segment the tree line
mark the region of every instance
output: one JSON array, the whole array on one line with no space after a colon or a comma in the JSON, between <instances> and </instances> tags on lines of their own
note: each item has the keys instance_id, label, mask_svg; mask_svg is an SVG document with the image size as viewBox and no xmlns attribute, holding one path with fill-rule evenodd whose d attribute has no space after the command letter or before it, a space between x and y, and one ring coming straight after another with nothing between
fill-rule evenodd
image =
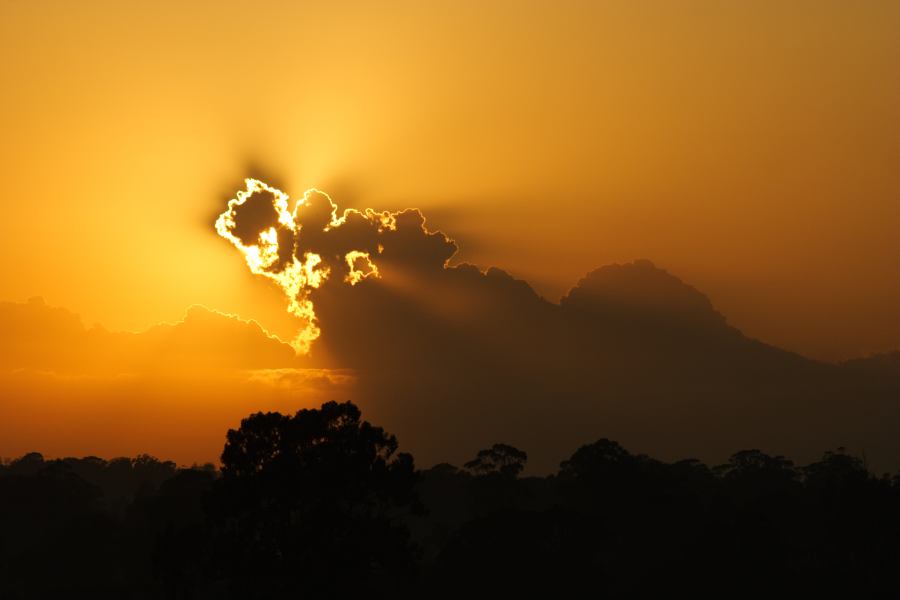
<instances>
[{"instance_id":1,"label":"tree line","mask_svg":"<svg viewBox=\"0 0 900 600\"><path fill-rule=\"evenodd\" d=\"M209 465L184 468L146 456L105 460L94 457L46 460L35 452L0 465L0 598L248 598L443 597L532 594L626 597L673 591L736 596L775 592L872 594L893 591L900 562L900 478L870 473L863 459L840 449L826 452L819 461L804 466L753 449L736 452L725 464L710 466L693 459L665 462L631 452L607 438L578 448L551 476L524 477L527 452L499 442L460 467L443 464L419 471L393 435L363 420L355 404L331 402L290 415L257 412L228 433L219 468Z\"/></svg>"}]
</instances>

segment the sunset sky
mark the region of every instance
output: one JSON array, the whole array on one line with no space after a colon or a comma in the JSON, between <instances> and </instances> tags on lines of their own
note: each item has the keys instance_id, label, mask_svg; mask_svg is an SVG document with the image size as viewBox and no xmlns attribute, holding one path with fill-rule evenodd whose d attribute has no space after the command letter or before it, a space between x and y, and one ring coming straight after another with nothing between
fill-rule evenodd
<instances>
[{"instance_id":1,"label":"sunset sky","mask_svg":"<svg viewBox=\"0 0 900 600\"><path fill-rule=\"evenodd\" d=\"M897 588L900 553L900 0L0 0L0 598L455 598L470 595L578 597L583 586L615 598L682 588L695 597L709 591L848 590L854 598Z\"/></svg>"},{"instance_id":2,"label":"sunset sky","mask_svg":"<svg viewBox=\"0 0 900 600\"><path fill-rule=\"evenodd\" d=\"M460 244L459 260L500 266L530 281L544 296L555 301L586 271L606 263L647 257L703 290L732 323L751 335L815 357L837 359L900 346L900 168L900 4L891 1L727 2L401 2L381 4L274 2L81 2L12 0L0 3L0 51L3 206L0 299L21 301L38 294L112 330L136 330L177 318L195 302L255 319L286 338L294 333L279 291L256 283L211 229L212 220L248 173L266 176L295 197L311 186L326 190L343 206L395 209L416 206Z\"/></svg>"},{"instance_id":3,"label":"sunset sky","mask_svg":"<svg viewBox=\"0 0 900 600\"><path fill-rule=\"evenodd\" d=\"M428 230L445 232L459 250L450 262L500 267L555 304L587 273L600 266L646 258L706 295L716 309L746 335L817 360L836 361L900 349L900 7L895 1L473 2L131 2L7 0L0 2L0 175L2 182L0 320L11 343L3 352L0 457L40 448L51 453L134 453L148 449L182 461L216 459L223 430L251 410L308 406L325 399L354 399L354 372L301 370L349 366L361 341L335 332L330 349L345 353L338 362L292 356L285 344L302 329L276 284L251 274L239 253L214 230L217 216L253 176L299 199L309 187L324 190L341 208L420 209ZM473 328L482 314L463 314L472 272L450 273L457 283L404 283L402 269L385 281L400 304L367 306L392 310L408 300L449 322L462 315ZM641 262L632 270L714 320L703 301ZM502 277L486 277L472 297L499 286L489 302L525 302ZM556 333L521 343L551 348ZM175 418L184 419L169 439L160 433ZM404 351L414 358L419 340L411 336ZM417 213L406 213L415 243ZM396 241L410 259L421 250ZM442 253L453 244L433 238ZM110 418L135 427L109 427ZM341 314L327 316L340 329Z\"/></svg>"}]
</instances>

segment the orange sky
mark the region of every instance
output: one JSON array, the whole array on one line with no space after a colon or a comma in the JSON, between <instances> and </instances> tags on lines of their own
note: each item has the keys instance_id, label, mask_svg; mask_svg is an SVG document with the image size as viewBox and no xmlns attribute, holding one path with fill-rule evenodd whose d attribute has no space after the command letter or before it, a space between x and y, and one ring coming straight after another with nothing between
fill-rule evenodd
<instances>
[{"instance_id":1,"label":"orange sky","mask_svg":"<svg viewBox=\"0 0 900 600\"><path fill-rule=\"evenodd\" d=\"M328 191L340 205L392 210L415 205L460 243L462 259L506 268L555 300L586 271L609 262L648 257L708 294L719 309L748 334L812 356L834 359L900 347L900 74L900 3L892 1L472 2L321 3L317 8L296 2L117 2L33 0L0 2L0 174L3 182L0 299L22 301L35 294L114 330L141 330L158 321L175 321L195 302L257 320L286 339L295 332L280 292L251 277L231 247L213 233L212 221L253 165L295 198L310 186Z\"/></svg>"}]
</instances>

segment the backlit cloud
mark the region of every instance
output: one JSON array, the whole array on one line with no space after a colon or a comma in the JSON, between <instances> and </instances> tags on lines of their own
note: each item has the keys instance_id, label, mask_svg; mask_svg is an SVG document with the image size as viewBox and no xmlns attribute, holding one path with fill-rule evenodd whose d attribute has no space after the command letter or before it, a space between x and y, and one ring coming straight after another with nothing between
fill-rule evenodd
<instances>
[{"instance_id":1,"label":"backlit cloud","mask_svg":"<svg viewBox=\"0 0 900 600\"><path fill-rule=\"evenodd\" d=\"M291 343L298 352L305 353L320 335L314 306L310 296L311 291L327 284L356 284L368 277L380 278L380 264L387 262L413 267L443 267L457 250L455 243L440 232L430 232L425 228L423 215L415 208L399 212L346 209L339 215L337 206L327 194L315 189L307 190L291 211L287 194L256 179L247 179L245 189L238 192L216 222L216 231L241 251L251 272L272 280L285 292L289 301L288 310L304 321L304 327Z\"/></svg>"}]
</instances>

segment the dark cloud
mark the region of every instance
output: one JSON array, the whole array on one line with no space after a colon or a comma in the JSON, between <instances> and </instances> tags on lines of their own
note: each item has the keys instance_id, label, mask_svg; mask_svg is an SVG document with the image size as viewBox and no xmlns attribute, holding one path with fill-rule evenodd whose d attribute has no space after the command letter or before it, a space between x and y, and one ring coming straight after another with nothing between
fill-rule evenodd
<instances>
[{"instance_id":1,"label":"dark cloud","mask_svg":"<svg viewBox=\"0 0 900 600\"><path fill-rule=\"evenodd\" d=\"M663 457L697 456L715 461L740 447L759 447L804 457L822 447L843 445L867 452L872 460L893 461L898 411L893 400L900 389L895 383L873 391L870 379L857 377L837 366L815 362L750 339L728 325L702 295L647 262L598 270L584 280L558 305L536 295L528 285L494 268L483 273L472 266L451 267L427 273L395 273L385 267L381 279L369 279L354 288L329 287L313 292L322 334L318 343L359 375L359 401L378 422L388 423L425 461L457 460L500 438L529 451L536 469L549 470L574 447L602 435Z\"/></svg>"},{"instance_id":2,"label":"dark cloud","mask_svg":"<svg viewBox=\"0 0 900 600\"><path fill-rule=\"evenodd\" d=\"M264 160L261 151L247 149L245 158L239 163L242 165L238 171L251 178L263 181L278 189L286 189L287 182L283 177L284 169L276 166L274 161L270 158ZM202 224L205 231L214 231L216 221L222 211L222 207L234 194L234 190L242 185L244 178L228 178L214 185L210 192L208 209L204 210Z\"/></svg>"},{"instance_id":3,"label":"dark cloud","mask_svg":"<svg viewBox=\"0 0 900 600\"><path fill-rule=\"evenodd\" d=\"M248 179L244 190L240 191L216 221L216 231L242 252L252 272L264 276L277 283L289 297L289 311L307 322L292 344L304 354L318 335L314 306L309 297L312 290L322 287L353 285L368 277L378 277L381 264L393 269L420 272L443 269L457 250L455 243L440 232L430 232L425 228L423 215L416 208L395 212L347 209L339 213L337 205L324 193L314 189L309 190L290 209L287 194L260 181Z\"/></svg>"},{"instance_id":4,"label":"dark cloud","mask_svg":"<svg viewBox=\"0 0 900 600\"><path fill-rule=\"evenodd\" d=\"M328 196L310 191L294 214L293 246L298 260L314 252L331 274L320 285L301 288L300 295L314 307L320 335L313 348L358 374L357 400L370 418L397 432L404 444L425 462L457 461L500 439L529 451L532 466L547 471L580 444L605 435L638 450L663 457L697 456L717 461L740 447L763 447L774 452L799 456L841 445L867 452L871 459L891 460L900 446L894 435L900 411L893 401L900 387L892 382L874 390L870 380L841 367L812 361L748 338L729 325L703 294L647 261L603 267L585 276L557 305L542 298L526 283L498 269L483 270L468 264L447 266L457 247L445 234L428 231L418 210L389 213L338 210ZM368 252L378 274L347 286L346 253Z\"/></svg>"}]
</instances>

